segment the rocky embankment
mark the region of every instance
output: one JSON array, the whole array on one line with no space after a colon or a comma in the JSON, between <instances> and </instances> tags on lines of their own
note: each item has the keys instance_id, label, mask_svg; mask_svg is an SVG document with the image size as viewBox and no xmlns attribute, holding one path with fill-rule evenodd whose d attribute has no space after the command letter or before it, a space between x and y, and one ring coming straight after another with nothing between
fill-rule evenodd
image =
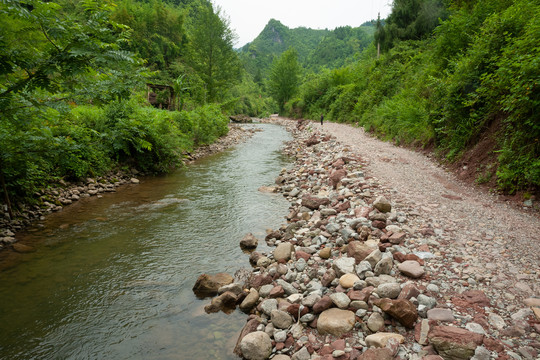
<instances>
[{"instance_id":1,"label":"rocky embankment","mask_svg":"<svg viewBox=\"0 0 540 360\"><path fill-rule=\"evenodd\" d=\"M329 136L318 132L307 123L289 125L295 138L284 150L296 159L294 166L281 172L274 186L261 189L282 193L292 204L286 222L280 229L269 231L265 241L275 248L269 253L252 252L250 258L253 268L248 277L244 271L234 278L228 274L202 275L193 289L202 295L216 295L206 307L206 312L229 311L237 307L250 314L238 340L235 353L244 358L285 360L332 359L538 359L540 352L540 300L526 283L520 285L524 291L517 296L502 288L458 255L454 244L426 219L404 203L396 201L393 191L382 186L366 172L364 159ZM242 248L256 248L259 241L249 234L241 242ZM538 269L521 269L532 276L538 276Z\"/></svg>"},{"instance_id":2,"label":"rocky embankment","mask_svg":"<svg viewBox=\"0 0 540 360\"><path fill-rule=\"evenodd\" d=\"M35 193L36 204L32 205L24 204L14 215L14 219L10 219L7 207L3 206L0 213L0 251L5 248L11 247L16 251L27 251L25 246L17 247L15 233L25 228L35 222L43 219L48 214L59 211L73 203L81 199L95 196L100 198L104 193L115 192L120 186L140 183L137 177L144 175L133 169L129 171L118 170L104 176L82 179L76 182L61 180L57 183ZM255 130L243 128L237 125L230 124L228 134L210 145L199 147L193 153L185 154L185 163L190 163L198 159L211 154L220 152L251 137Z\"/></svg>"}]
</instances>

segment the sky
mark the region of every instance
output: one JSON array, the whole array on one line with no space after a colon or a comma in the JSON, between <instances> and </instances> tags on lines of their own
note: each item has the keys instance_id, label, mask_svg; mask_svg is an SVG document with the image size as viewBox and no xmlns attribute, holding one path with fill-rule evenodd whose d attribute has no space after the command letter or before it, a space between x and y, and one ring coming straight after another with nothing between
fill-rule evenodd
<instances>
[{"instance_id":1,"label":"sky","mask_svg":"<svg viewBox=\"0 0 540 360\"><path fill-rule=\"evenodd\" d=\"M376 19L380 11L381 18L385 18L390 14L392 0L212 0L215 5L221 7L222 11L230 20L230 26L239 37L234 47L241 47L247 43L252 41L258 36L270 19L276 19L289 28L305 27L315 29L333 29L340 26L348 26L356 27L369 20Z\"/></svg>"}]
</instances>

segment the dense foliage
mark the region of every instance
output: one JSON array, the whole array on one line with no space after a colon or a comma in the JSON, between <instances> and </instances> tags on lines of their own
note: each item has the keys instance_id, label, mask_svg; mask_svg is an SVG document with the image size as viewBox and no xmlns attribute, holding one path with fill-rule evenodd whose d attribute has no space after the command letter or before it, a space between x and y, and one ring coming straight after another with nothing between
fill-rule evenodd
<instances>
[{"instance_id":1,"label":"dense foliage","mask_svg":"<svg viewBox=\"0 0 540 360\"><path fill-rule=\"evenodd\" d=\"M160 0L144 1L122 0L115 4L107 0L63 0L51 1L29 0L2 0L0 6L0 190L6 205L10 197L16 209L21 203L31 201L34 191L60 179L76 180L83 177L101 175L115 168L128 166L147 172L164 172L180 165L184 154L197 146L211 143L228 131L228 119L221 110L226 107L216 102L240 102L226 91L228 81L234 84L240 76L238 58L232 47L232 32L218 10L208 0L186 0L168 4ZM174 92L176 111L166 111L152 107L146 100L146 81L169 86ZM210 41L215 57L211 59L212 67L208 68L201 36ZM157 93L158 105L162 98L171 97L169 93ZM213 37L198 34L212 31Z\"/></svg>"},{"instance_id":2,"label":"dense foliage","mask_svg":"<svg viewBox=\"0 0 540 360\"><path fill-rule=\"evenodd\" d=\"M469 150L493 140L487 152L486 161L476 174L478 183L495 179L501 189L511 192L540 186L540 92L538 88L540 77L540 5L537 1L515 0L478 0L470 2L455 1L447 4L441 1L425 0L394 0L394 8L385 25L378 30L374 44L363 52L357 61L338 69L322 71L306 77L298 96L289 103L290 113L305 117L317 118L322 112L332 120L356 123L386 138L397 142L424 145L434 144L437 150L451 161L457 161ZM383 51L377 58L376 44L378 40Z\"/></svg>"}]
</instances>

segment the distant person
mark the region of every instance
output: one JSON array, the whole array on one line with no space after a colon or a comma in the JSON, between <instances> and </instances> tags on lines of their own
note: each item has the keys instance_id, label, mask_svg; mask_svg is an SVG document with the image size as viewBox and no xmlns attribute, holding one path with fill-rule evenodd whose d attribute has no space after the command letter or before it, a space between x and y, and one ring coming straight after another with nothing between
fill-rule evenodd
<instances>
[{"instance_id":1,"label":"distant person","mask_svg":"<svg viewBox=\"0 0 540 360\"><path fill-rule=\"evenodd\" d=\"M323 124L324 116L321 114L320 119L321 127Z\"/></svg>"}]
</instances>

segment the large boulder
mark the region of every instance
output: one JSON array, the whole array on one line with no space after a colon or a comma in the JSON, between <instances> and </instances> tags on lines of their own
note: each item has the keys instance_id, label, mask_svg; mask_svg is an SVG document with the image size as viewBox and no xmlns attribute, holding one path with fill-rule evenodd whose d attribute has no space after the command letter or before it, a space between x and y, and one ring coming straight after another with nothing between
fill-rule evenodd
<instances>
[{"instance_id":1,"label":"large boulder","mask_svg":"<svg viewBox=\"0 0 540 360\"><path fill-rule=\"evenodd\" d=\"M408 328L413 328L418 317L418 313L416 308L414 304L408 300L404 299L400 299L394 300L386 298L382 299L377 299L373 301L373 304L377 306L382 310L400 322L404 326Z\"/></svg>"},{"instance_id":2,"label":"large boulder","mask_svg":"<svg viewBox=\"0 0 540 360\"><path fill-rule=\"evenodd\" d=\"M242 355L245 359L252 360L263 360L268 359L272 352L272 343L271 339L269 335L262 331L255 331L244 336L240 343L240 348Z\"/></svg>"},{"instance_id":3,"label":"large boulder","mask_svg":"<svg viewBox=\"0 0 540 360\"><path fill-rule=\"evenodd\" d=\"M199 297L203 297L216 295L220 287L233 283L234 279L232 276L226 273L218 273L213 275L205 274L200 275L197 280L193 288L194 293Z\"/></svg>"},{"instance_id":4,"label":"large boulder","mask_svg":"<svg viewBox=\"0 0 540 360\"><path fill-rule=\"evenodd\" d=\"M348 332L352 330L355 323L355 316L354 312L335 308L331 308L322 312L319 317L317 323L317 329L320 334L330 334L339 337Z\"/></svg>"},{"instance_id":5,"label":"large boulder","mask_svg":"<svg viewBox=\"0 0 540 360\"><path fill-rule=\"evenodd\" d=\"M456 360L463 359L469 359L475 355L475 349L483 343L483 335L468 331L464 329L451 326L436 326L429 332L428 337L429 341L443 358Z\"/></svg>"}]
</instances>

